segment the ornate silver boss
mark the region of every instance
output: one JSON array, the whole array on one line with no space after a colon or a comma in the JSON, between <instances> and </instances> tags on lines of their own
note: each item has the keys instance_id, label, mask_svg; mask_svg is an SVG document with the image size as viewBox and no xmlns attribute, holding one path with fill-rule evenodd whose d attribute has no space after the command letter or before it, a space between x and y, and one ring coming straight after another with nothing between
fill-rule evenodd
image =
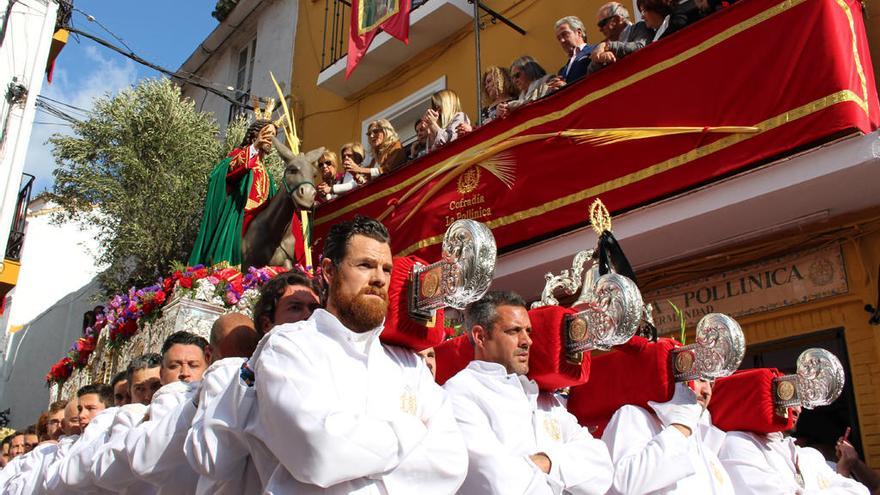
<instances>
[{"instance_id":1,"label":"ornate silver boss","mask_svg":"<svg viewBox=\"0 0 880 495\"><path fill-rule=\"evenodd\" d=\"M675 381L681 382L699 379L712 380L730 375L738 368L744 356L745 348L745 340L741 327L732 317L719 313L709 313L698 322L695 343L672 350L673 370Z\"/></svg>"},{"instance_id":2,"label":"ornate silver boss","mask_svg":"<svg viewBox=\"0 0 880 495\"><path fill-rule=\"evenodd\" d=\"M774 378L774 401L777 407L784 408L799 406L809 409L830 404L840 396L845 382L844 370L839 360L829 351L819 348L810 348L801 353L797 361L797 370L795 375L790 375Z\"/></svg>"},{"instance_id":3,"label":"ornate silver boss","mask_svg":"<svg viewBox=\"0 0 880 495\"><path fill-rule=\"evenodd\" d=\"M415 264L410 276L409 315L414 318L424 320L430 319L434 311L446 307L464 309L468 304L481 298L489 288L494 274L497 251L495 240L490 229L483 224L474 220L462 219L454 222L446 231L442 245L442 259L429 265Z\"/></svg>"}]
</instances>

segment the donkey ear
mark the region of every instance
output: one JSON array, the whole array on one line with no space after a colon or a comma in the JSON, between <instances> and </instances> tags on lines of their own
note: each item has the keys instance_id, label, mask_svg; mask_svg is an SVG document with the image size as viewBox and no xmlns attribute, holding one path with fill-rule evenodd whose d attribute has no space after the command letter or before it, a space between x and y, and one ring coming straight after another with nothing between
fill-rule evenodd
<instances>
[{"instance_id":1,"label":"donkey ear","mask_svg":"<svg viewBox=\"0 0 880 495\"><path fill-rule=\"evenodd\" d=\"M324 147L320 147L310 151L305 154L305 157L308 162L314 164L327 149Z\"/></svg>"}]
</instances>

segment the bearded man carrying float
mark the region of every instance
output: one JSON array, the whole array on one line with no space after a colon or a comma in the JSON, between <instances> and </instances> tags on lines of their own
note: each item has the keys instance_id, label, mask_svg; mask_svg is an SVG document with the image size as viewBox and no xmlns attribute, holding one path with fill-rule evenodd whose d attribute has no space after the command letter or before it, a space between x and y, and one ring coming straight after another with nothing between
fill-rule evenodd
<instances>
[{"instance_id":1,"label":"bearded man carrying float","mask_svg":"<svg viewBox=\"0 0 880 495\"><path fill-rule=\"evenodd\" d=\"M375 220L359 216L332 226L324 244L323 275L329 287L326 309L317 309L308 320L278 326L261 342L252 359L255 379L257 419L251 433L266 445L279 463L263 491L270 493L392 493L455 494L467 471L467 450L454 418L449 399L420 358L413 351L385 344L379 340L387 310L392 260L387 229Z\"/></svg>"}]
</instances>

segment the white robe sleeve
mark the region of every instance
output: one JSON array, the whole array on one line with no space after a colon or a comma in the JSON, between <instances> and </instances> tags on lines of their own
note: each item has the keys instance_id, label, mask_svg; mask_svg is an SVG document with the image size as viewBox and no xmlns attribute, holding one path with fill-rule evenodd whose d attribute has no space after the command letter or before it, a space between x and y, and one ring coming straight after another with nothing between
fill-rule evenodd
<instances>
[{"instance_id":1,"label":"white robe sleeve","mask_svg":"<svg viewBox=\"0 0 880 495\"><path fill-rule=\"evenodd\" d=\"M91 473L96 485L109 490L122 491L135 480L125 450L125 439L129 431L143 421L146 407L139 408L134 405L126 405L118 412L110 429L108 439L96 452L92 462Z\"/></svg>"},{"instance_id":2,"label":"white robe sleeve","mask_svg":"<svg viewBox=\"0 0 880 495\"><path fill-rule=\"evenodd\" d=\"M623 406L614 415L605 430L602 439L608 447L614 467L614 475L610 493L622 493L636 495L656 491L672 485L696 472L688 454L688 438L672 426L664 428L655 435L654 417L645 410L634 406Z\"/></svg>"},{"instance_id":3,"label":"white robe sleeve","mask_svg":"<svg viewBox=\"0 0 880 495\"><path fill-rule=\"evenodd\" d=\"M65 458L61 461L58 474L62 488L81 490L94 488L94 481L91 474L92 461L98 448L104 444L108 438L109 429L117 412L117 408L107 408L91 420L77 442L73 444Z\"/></svg>"},{"instance_id":4,"label":"white robe sleeve","mask_svg":"<svg viewBox=\"0 0 880 495\"><path fill-rule=\"evenodd\" d=\"M38 493L54 494L59 493L63 490L61 486L60 477L60 466L72 447L78 439L80 435L72 435L74 436L64 437L59 441L58 449L47 459L44 473L42 475L43 478L36 491Z\"/></svg>"},{"instance_id":5,"label":"white robe sleeve","mask_svg":"<svg viewBox=\"0 0 880 495\"><path fill-rule=\"evenodd\" d=\"M555 494L549 478L526 456L512 454L497 438L486 415L475 402L468 397L468 391L459 389L454 383L447 382L446 388L451 397L455 418L467 444L468 458L467 492L461 491L462 495L501 494Z\"/></svg>"},{"instance_id":6,"label":"white robe sleeve","mask_svg":"<svg viewBox=\"0 0 880 495\"><path fill-rule=\"evenodd\" d=\"M140 478L156 486L177 491L193 493L198 478L190 467L184 455L183 445L196 410L192 400L199 384L192 383L188 392L173 394L178 402L176 406L162 417L145 422L131 432L125 440L126 450L131 466L132 472Z\"/></svg>"},{"instance_id":7,"label":"white robe sleeve","mask_svg":"<svg viewBox=\"0 0 880 495\"><path fill-rule=\"evenodd\" d=\"M324 385L332 378L325 375L310 353L277 333L278 340L271 338L254 364L256 394L260 427L255 433L290 474L300 482L326 487L346 481L385 473L395 468L423 439L427 433L425 425L416 417L400 412L386 418L374 417L363 412L343 409L331 390Z\"/></svg>"},{"instance_id":8,"label":"white robe sleeve","mask_svg":"<svg viewBox=\"0 0 880 495\"><path fill-rule=\"evenodd\" d=\"M770 465L766 456L759 445L745 434L738 432L729 432L719 453L719 459L732 481L735 493L742 494L792 495L797 492L797 486L792 486Z\"/></svg>"},{"instance_id":9,"label":"white robe sleeve","mask_svg":"<svg viewBox=\"0 0 880 495\"><path fill-rule=\"evenodd\" d=\"M852 479L844 477L833 470L826 462L824 457L817 450L810 448L798 448L798 457L801 470L805 478L809 478L807 489L803 491L803 495L833 494L838 495L869 495L868 489L862 484Z\"/></svg>"},{"instance_id":10,"label":"white robe sleeve","mask_svg":"<svg viewBox=\"0 0 880 495\"><path fill-rule=\"evenodd\" d=\"M613 469L607 446L600 440L593 438L587 429L581 426L573 415L564 410L554 415L559 422L562 444L544 449L551 462L550 480L570 495L603 495L611 485Z\"/></svg>"},{"instance_id":11,"label":"white robe sleeve","mask_svg":"<svg viewBox=\"0 0 880 495\"><path fill-rule=\"evenodd\" d=\"M421 419L427 427L427 434L417 447L392 471L382 478L389 493L402 493L414 486L419 486L420 495L434 494L443 495L456 493L467 473L467 451L464 440L453 415L451 401L445 391L436 384L428 368L419 360L418 365L420 372L419 397ZM400 481L400 490L395 488Z\"/></svg>"},{"instance_id":12,"label":"white robe sleeve","mask_svg":"<svg viewBox=\"0 0 880 495\"><path fill-rule=\"evenodd\" d=\"M249 454L247 446L242 439L246 419L240 409L247 390L237 376L244 359L229 359L223 366L207 370L204 376L198 407L184 445L184 452L192 468L201 475L216 480L230 480L243 476Z\"/></svg>"}]
</instances>

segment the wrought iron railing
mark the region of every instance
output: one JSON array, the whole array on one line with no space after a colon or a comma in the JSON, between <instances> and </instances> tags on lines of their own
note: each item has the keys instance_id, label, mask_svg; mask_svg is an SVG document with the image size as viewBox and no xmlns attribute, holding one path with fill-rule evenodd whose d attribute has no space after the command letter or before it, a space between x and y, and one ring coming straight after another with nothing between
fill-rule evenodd
<instances>
[{"instance_id":1,"label":"wrought iron railing","mask_svg":"<svg viewBox=\"0 0 880 495\"><path fill-rule=\"evenodd\" d=\"M27 210L35 177L29 174L22 174L28 178L21 187L18 196L12 225L11 226L6 249L5 258L15 261L20 261L25 234Z\"/></svg>"},{"instance_id":2,"label":"wrought iron railing","mask_svg":"<svg viewBox=\"0 0 880 495\"><path fill-rule=\"evenodd\" d=\"M349 0L325 0L325 16L323 40L322 44L321 67L322 71L344 57L347 53L347 42L349 34L351 5ZM423 6L428 0L411 0L411 11Z\"/></svg>"}]
</instances>

